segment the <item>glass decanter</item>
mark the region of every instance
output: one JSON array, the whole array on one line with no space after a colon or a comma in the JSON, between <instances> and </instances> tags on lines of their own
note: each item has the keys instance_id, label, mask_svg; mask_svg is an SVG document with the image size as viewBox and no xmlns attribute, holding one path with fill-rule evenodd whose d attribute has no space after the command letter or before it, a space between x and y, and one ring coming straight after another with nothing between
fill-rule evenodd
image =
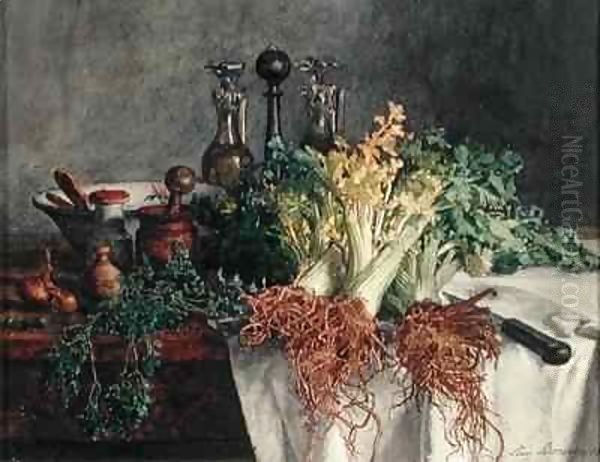
<instances>
[{"instance_id":1,"label":"glass decanter","mask_svg":"<svg viewBox=\"0 0 600 462\"><path fill-rule=\"evenodd\" d=\"M335 84L326 83L324 78L327 71L338 68L338 64L333 60L327 61L308 57L296 64L299 70L310 74L310 83L301 87L301 94L305 97L308 115L309 119L301 143L303 147L307 145L325 154L335 146L335 138L343 132L346 93L344 89L338 88Z\"/></svg>"},{"instance_id":2,"label":"glass decanter","mask_svg":"<svg viewBox=\"0 0 600 462\"><path fill-rule=\"evenodd\" d=\"M253 162L253 156L245 143L246 133L246 119L247 99L242 89L236 85L245 67L244 63L238 62L225 61L217 64L208 64L204 68L211 70L219 80L219 87L213 91L213 101L215 105L217 117L217 131L215 137L204 153L202 159L202 173L203 181L220 186L229 191L234 191L239 184L242 171L251 167Z\"/></svg>"}]
</instances>

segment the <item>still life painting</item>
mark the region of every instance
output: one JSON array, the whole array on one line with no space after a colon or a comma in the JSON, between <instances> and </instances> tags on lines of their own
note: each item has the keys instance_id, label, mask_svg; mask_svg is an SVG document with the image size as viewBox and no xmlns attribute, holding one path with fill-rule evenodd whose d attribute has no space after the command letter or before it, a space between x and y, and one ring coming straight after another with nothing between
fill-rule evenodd
<instances>
[{"instance_id":1,"label":"still life painting","mask_svg":"<svg viewBox=\"0 0 600 462\"><path fill-rule=\"evenodd\" d=\"M540 1L340 0L286 1L0 0L0 139L2 183L0 354L0 459L9 462L52 460L284 462L590 462L600 457L599 336L600 237L598 215L597 8L581 0L562 5Z\"/></svg>"}]
</instances>

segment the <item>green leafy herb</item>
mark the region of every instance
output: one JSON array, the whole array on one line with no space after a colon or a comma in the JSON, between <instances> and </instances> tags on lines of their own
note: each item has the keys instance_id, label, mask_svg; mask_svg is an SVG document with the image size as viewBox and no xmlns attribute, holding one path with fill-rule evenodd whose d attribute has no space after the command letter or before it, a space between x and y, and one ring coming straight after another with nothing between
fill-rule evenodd
<instances>
[{"instance_id":1,"label":"green leafy herb","mask_svg":"<svg viewBox=\"0 0 600 462\"><path fill-rule=\"evenodd\" d=\"M538 207L523 204L517 192L517 178L524 165L522 158L512 150L493 152L483 146L469 142L453 145L447 141L442 130L430 130L405 142L403 152L407 167L404 178L406 182L416 172L428 172L442 180L443 188L433 225L422 238L422 242L407 255L387 296L386 315L406 309L411 302L425 298L436 298L441 281L447 281L456 272L462 269L473 275L482 275L491 272L510 274L522 268L533 266L553 266L572 272L598 269L599 257L586 250L578 240L575 230L552 226ZM437 248L453 250L440 256L435 266L432 259Z\"/></svg>"},{"instance_id":2,"label":"green leafy herb","mask_svg":"<svg viewBox=\"0 0 600 462\"><path fill-rule=\"evenodd\" d=\"M573 271L589 270L598 267L598 258L583 248L577 240L574 231L550 225L539 208L524 205L517 193L516 180L524 165L520 155L511 150L493 152L478 144L467 142L453 146L445 140L442 130L432 130L408 142L404 147L410 170L424 169L444 180L444 190L435 227L447 241L454 241L459 247L458 257L466 269L476 273L478 268L468 264L472 261L490 257L489 268L501 272L511 272L527 266L552 265Z\"/></svg>"},{"instance_id":3,"label":"green leafy herb","mask_svg":"<svg viewBox=\"0 0 600 462\"><path fill-rule=\"evenodd\" d=\"M245 283L284 283L289 282L298 269L299 258L284 239L278 214L279 206L273 191L274 185L280 185L284 180L288 188L305 191L307 195L302 202L289 203L289 213L303 213L311 197L315 197L318 193L311 163L313 158L305 152L283 144L279 139L269 143L270 153L268 158L260 167L260 173L252 172L243 176L236 197L228 196L214 204L207 200L196 204L197 214L200 222L216 230L216 260L211 264L221 269L226 276L239 275Z\"/></svg>"},{"instance_id":4,"label":"green leafy herb","mask_svg":"<svg viewBox=\"0 0 600 462\"><path fill-rule=\"evenodd\" d=\"M50 384L58 392L64 406L82 410L78 416L84 429L95 438L110 435L128 438L148 416L152 402L152 379L160 363L160 356L153 335L165 330L178 330L192 314L197 312L213 322L243 315L244 308L240 301L241 293L254 290L251 286L244 286L239 278L226 279L221 273L211 278L197 274L186 250L178 246L171 261L163 267L156 269L146 264L125 278L119 299L100 304L93 315L89 316L85 323L67 327L51 353ZM125 344L126 350L122 368L114 382L108 383L100 377L97 369L94 342L96 337L104 335L116 336Z\"/></svg>"}]
</instances>

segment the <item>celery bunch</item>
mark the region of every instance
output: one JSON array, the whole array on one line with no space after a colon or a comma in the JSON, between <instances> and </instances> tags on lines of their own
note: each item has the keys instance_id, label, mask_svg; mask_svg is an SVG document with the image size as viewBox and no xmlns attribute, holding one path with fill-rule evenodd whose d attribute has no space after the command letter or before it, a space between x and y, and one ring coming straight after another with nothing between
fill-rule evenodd
<instances>
[{"instance_id":1,"label":"celery bunch","mask_svg":"<svg viewBox=\"0 0 600 462\"><path fill-rule=\"evenodd\" d=\"M435 215L435 203L441 191L441 182L433 175L421 172L402 178L401 142L409 136L404 127L405 115L402 106L390 103L387 116L378 116L374 118L375 128L358 145L352 146L340 139L333 150L325 154L310 150L305 160L313 182L310 190L299 184L297 178L284 179L272 189L286 242L298 257L300 270L295 284L321 295L342 295L362 299L371 316L375 316L380 308L384 293L393 280L406 253L419 239Z\"/></svg>"},{"instance_id":2,"label":"celery bunch","mask_svg":"<svg viewBox=\"0 0 600 462\"><path fill-rule=\"evenodd\" d=\"M572 272L596 270L600 265L598 256L586 250L578 240L574 230L552 226L538 207L525 205L518 194L517 179L524 166L521 156L510 150L493 151L485 147L468 141L454 144L448 143L442 130L429 130L404 142L402 147L409 176L419 172L428 172L441 180L443 189L438 201L435 222L407 255L394 282L386 295L386 313L392 315L405 310L414 300L435 299L439 291L460 269L474 276L482 276L491 272L507 274L529 266L551 265Z\"/></svg>"}]
</instances>

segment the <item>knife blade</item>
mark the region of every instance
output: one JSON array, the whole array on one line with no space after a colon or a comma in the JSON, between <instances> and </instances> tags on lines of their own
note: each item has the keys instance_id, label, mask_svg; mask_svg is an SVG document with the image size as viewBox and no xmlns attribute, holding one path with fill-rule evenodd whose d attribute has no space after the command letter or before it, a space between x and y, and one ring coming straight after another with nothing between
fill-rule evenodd
<instances>
[{"instance_id":1,"label":"knife blade","mask_svg":"<svg viewBox=\"0 0 600 462\"><path fill-rule=\"evenodd\" d=\"M516 318L506 318L492 311L488 308L481 308L489 312L491 321L502 334L540 356L545 363L552 365L562 365L567 363L573 354L571 348L567 343L554 338ZM444 296L453 303L467 301L447 292L443 292Z\"/></svg>"}]
</instances>

